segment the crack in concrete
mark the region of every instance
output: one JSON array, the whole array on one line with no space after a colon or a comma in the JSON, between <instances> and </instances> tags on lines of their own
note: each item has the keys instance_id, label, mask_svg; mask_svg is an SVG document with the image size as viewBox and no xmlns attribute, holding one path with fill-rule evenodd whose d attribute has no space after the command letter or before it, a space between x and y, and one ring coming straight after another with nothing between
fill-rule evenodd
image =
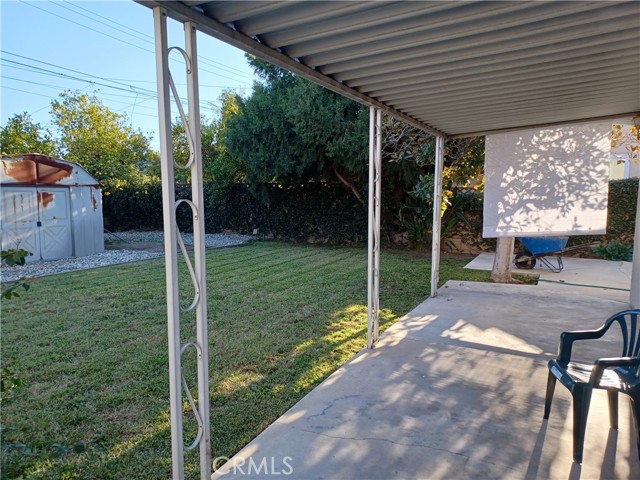
<instances>
[{"instance_id":1,"label":"crack in concrete","mask_svg":"<svg viewBox=\"0 0 640 480\"><path fill-rule=\"evenodd\" d=\"M426 448L449 453L453 455L460 456L468 460L471 458L469 456L462 453L453 451L424 444L412 442L404 442L381 438L373 437L346 437L335 435L329 435L329 434L297 427L290 427L300 431L330 438L337 439L359 441L377 441L394 444L395 445L413 447Z\"/></svg>"},{"instance_id":2,"label":"crack in concrete","mask_svg":"<svg viewBox=\"0 0 640 480\"><path fill-rule=\"evenodd\" d=\"M334 406L336 402L353 398L357 398L361 396L359 395L346 395L344 396L338 397L335 399L328 405L323 409L321 413L308 416L306 421L308 421L314 418L324 416L327 412L330 409Z\"/></svg>"},{"instance_id":3,"label":"crack in concrete","mask_svg":"<svg viewBox=\"0 0 640 480\"><path fill-rule=\"evenodd\" d=\"M331 435L324 433L291 426L290 427L296 430L321 436L333 439L360 441L378 441L396 445L420 448L424 448L436 451L448 453L465 459L465 465L471 461L473 461L469 455L444 448L440 448L430 445L413 442L404 442L381 438L373 437L346 437L335 435ZM511 466L489 461L485 459L481 459L476 461L489 465L509 470L515 472L521 472L521 469L515 468Z\"/></svg>"}]
</instances>

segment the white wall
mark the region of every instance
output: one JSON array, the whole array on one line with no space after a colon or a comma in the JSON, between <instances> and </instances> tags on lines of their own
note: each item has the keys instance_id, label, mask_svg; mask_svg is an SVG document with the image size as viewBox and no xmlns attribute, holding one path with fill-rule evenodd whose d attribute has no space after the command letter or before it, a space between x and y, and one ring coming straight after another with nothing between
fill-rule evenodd
<instances>
[{"instance_id":1,"label":"white wall","mask_svg":"<svg viewBox=\"0 0 640 480\"><path fill-rule=\"evenodd\" d=\"M607 204L609 173L611 121L593 124L582 124L543 129L533 129L486 136L484 218L483 237L534 236L597 234L606 233Z\"/></svg>"}]
</instances>

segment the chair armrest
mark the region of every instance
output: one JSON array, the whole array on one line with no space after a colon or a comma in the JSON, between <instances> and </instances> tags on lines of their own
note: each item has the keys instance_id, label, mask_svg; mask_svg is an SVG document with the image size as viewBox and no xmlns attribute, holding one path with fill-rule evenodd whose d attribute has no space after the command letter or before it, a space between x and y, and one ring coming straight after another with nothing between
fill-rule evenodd
<instances>
[{"instance_id":1,"label":"chair armrest","mask_svg":"<svg viewBox=\"0 0 640 480\"><path fill-rule=\"evenodd\" d=\"M610 358L600 358L594 362L594 367L592 370L589 382L593 385L598 385L605 370L607 368L615 367L632 366L640 365L640 357L612 357Z\"/></svg>"},{"instance_id":2,"label":"chair armrest","mask_svg":"<svg viewBox=\"0 0 640 480\"><path fill-rule=\"evenodd\" d=\"M558 362L565 365L570 361L572 350L573 342L579 340L588 340L601 338L606 332L607 328L603 326L595 330L569 331L561 333L558 352Z\"/></svg>"}]
</instances>

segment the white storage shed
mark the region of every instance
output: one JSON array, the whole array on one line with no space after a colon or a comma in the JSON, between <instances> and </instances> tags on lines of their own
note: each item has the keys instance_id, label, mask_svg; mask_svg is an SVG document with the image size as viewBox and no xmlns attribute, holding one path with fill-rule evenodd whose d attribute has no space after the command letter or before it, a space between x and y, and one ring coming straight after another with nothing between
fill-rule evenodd
<instances>
[{"instance_id":1,"label":"white storage shed","mask_svg":"<svg viewBox=\"0 0 640 480\"><path fill-rule=\"evenodd\" d=\"M25 154L18 156L3 156L0 172L0 222L2 235L1 244L3 249L22 248L32 253L26 261L51 260L73 256L78 257L104 252L104 239L101 191L99 182L78 164L39 154Z\"/></svg>"}]
</instances>

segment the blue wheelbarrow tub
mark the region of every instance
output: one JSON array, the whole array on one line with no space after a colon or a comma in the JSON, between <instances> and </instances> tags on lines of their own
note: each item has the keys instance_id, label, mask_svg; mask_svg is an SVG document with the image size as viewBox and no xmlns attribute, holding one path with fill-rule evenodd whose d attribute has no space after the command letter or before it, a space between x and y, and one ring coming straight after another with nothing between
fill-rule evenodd
<instances>
[{"instance_id":1,"label":"blue wheelbarrow tub","mask_svg":"<svg viewBox=\"0 0 640 480\"><path fill-rule=\"evenodd\" d=\"M519 237L520 241L531 254L535 255L539 255L547 253L560 252L566 247L569 237L565 236L566 237Z\"/></svg>"}]
</instances>

